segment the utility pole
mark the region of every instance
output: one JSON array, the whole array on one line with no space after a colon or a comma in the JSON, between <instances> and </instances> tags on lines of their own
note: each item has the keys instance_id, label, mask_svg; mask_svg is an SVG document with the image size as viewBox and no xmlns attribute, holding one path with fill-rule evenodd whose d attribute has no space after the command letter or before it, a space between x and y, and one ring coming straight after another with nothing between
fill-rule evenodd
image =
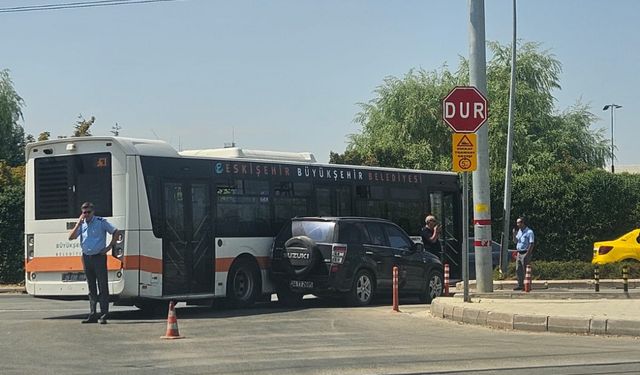
<instances>
[{"instance_id":1,"label":"utility pole","mask_svg":"<svg viewBox=\"0 0 640 375\"><path fill-rule=\"evenodd\" d=\"M516 83L515 79L516 59L516 48L517 44L516 33L516 0L513 0L513 18L512 53L509 106L508 121L507 142L504 191L503 220L503 228L500 258L500 274L504 276L507 272L508 260L508 247L511 233L509 229L511 226L510 222L511 198L511 185L512 163L513 125L514 120Z\"/></svg>"},{"instance_id":2,"label":"utility pole","mask_svg":"<svg viewBox=\"0 0 640 375\"><path fill-rule=\"evenodd\" d=\"M477 132L478 154L478 168L473 173L474 232L476 279L476 290L480 293L493 292L491 244L491 221L489 167L488 136L488 121ZM475 87L487 98L485 29L484 0L468 0L469 8L469 61L470 85Z\"/></svg>"},{"instance_id":3,"label":"utility pole","mask_svg":"<svg viewBox=\"0 0 640 375\"><path fill-rule=\"evenodd\" d=\"M603 109L605 111L609 109L610 109L611 113L611 172L613 175L614 171L614 113L615 109L618 109L623 107L620 105L615 104L611 103L613 104L605 105Z\"/></svg>"}]
</instances>

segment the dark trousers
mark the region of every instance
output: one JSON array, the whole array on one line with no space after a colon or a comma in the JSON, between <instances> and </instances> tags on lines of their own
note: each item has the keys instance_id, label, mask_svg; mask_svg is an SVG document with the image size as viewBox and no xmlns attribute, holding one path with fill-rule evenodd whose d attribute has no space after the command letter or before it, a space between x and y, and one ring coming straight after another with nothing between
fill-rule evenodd
<instances>
[{"instance_id":1,"label":"dark trousers","mask_svg":"<svg viewBox=\"0 0 640 375\"><path fill-rule=\"evenodd\" d=\"M107 257L105 254L95 255L88 255L82 254L83 264L89 291L90 311L92 315L96 315L96 306L98 299L100 303L100 310L102 314L107 314L109 309L109 295L108 284L107 261Z\"/></svg>"}]
</instances>

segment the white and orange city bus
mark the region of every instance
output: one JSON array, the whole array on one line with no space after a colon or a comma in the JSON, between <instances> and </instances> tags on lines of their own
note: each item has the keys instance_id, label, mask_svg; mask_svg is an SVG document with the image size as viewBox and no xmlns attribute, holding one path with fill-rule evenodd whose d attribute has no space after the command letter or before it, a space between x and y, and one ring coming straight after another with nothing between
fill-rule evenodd
<instances>
[{"instance_id":1,"label":"white and orange city bus","mask_svg":"<svg viewBox=\"0 0 640 375\"><path fill-rule=\"evenodd\" d=\"M326 164L317 163L313 155L306 153L256 151L233 148L185 151L179 152L163 141L110 137L81 137L59 139L28 144L26 150L27 164L25 198L25 276L27 293L36 297L60 299L84 299L88 293L83 271L79 241L68 241L68 232L76 224L82 202L94 202L96 215L104 217L120 230L121 236L108 259L110 293L116 304L145 308L156 307L168 300L201 302L224 296L238 306L245 306L273 292L268 270L273 239L286 219L297 216L362 216L387 218L397 223L411 234L416 234L425 213L434 213L443 219L445 233L443 237L444 255L455 277L460 265L460 192L457 175L453 173Z\"/></svg>"}]
</instances>

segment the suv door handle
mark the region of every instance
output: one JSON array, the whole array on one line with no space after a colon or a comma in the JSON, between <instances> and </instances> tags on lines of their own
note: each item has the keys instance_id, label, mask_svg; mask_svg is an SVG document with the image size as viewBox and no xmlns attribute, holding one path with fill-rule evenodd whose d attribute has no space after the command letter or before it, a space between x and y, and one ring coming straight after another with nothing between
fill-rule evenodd
<instances>
[{"instance_id":1,"label":"suv door handle","mask_svg":"<svg viewBox=\"0 0 640 375\"><path fill-rule=\"evenodd\" d=\"M399 258L401 258L403 256L399 254L394 254L394 257Z\"/></svg>"},{"instance_id":2,"label":"suv door handle","mask_svg":"<svg viewBox=\"0 0 640 375\"><path fill-rule=\"evenodd\" d=\"M365 254L368 255L373 255L373 252L371 251L366 251Z\"/></svg>"}]
</instances>

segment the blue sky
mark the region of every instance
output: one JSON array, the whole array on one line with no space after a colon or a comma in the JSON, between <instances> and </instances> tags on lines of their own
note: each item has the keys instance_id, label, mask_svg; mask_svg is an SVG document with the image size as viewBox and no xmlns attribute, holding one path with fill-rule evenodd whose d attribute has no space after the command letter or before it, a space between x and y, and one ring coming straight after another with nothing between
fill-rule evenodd
<instances>
[{"instance_id":1,"label":"blue sky","mask_svg":"<svg viewBox=\"0 0 640 375\"><path fill-rule=\"evenodd\" d=\"M166 3L27 13L0 13L0 69L9 68L16 89L25 101L24 130L35 135L47 129L54 135L69 135L79 114L97 117L92 134L105 136L117 121L124 136L163 139L182 149L221 147L235 136L236 143L244 148L313 152L320 161L327 162L329 151L344 152L348 134L359 131L352 119L359 110L358 103L368 101L387 75L402 76L412 68L436 69L444 65L457 69L459 56L468 56L467 0L417 1L339 1L335 0L245 1L186 0ZM561 90L554 92L560 112L580 100L592 106L592 112L601 118L593 128L605 128L605 137L610 138L610 113L601 111L604 104L614 102L625 107L615 112L616 164L640 164L635 128L640 116L640 108L633 104L639 97L640 28L636 19L640 13L640 1L566 0L519 0L518 5L518 37L525 41L538 41L562 62ZM511 0L486 0L486 39L509 43L511 38ZM57 2L70 0L0 0L0 8Z\"/></svg>"}]
</instances>

